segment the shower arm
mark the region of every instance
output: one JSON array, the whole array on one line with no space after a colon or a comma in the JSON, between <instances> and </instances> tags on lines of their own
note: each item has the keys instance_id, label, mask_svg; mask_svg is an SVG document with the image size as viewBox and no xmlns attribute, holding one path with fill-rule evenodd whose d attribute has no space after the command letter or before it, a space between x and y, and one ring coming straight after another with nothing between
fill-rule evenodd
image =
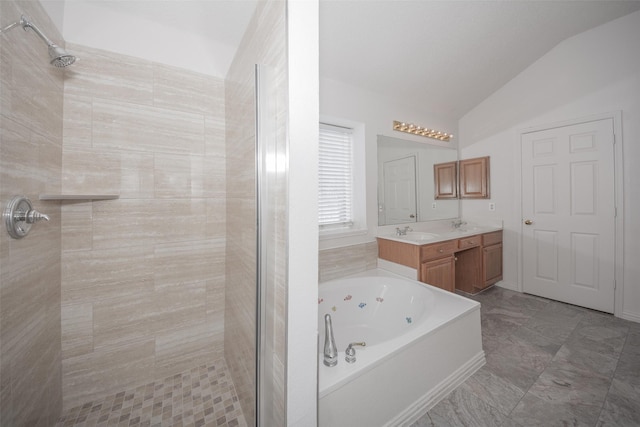
<instances>
[{"instance_id":1,"label":"shower arm","mask_svg":"<svg viewBox=\"0 0 640 427\"><path fill-rule=\"evenodd\" d=\"M39 28L34 24L24 15L22 15L19 21L10 24L0 30L0 34L4 33L12 29L17 26L21 26L26 32L28 29L32 29L49 47L55 44L49 38L45 36Z\"/></svg>"},{"instance_id":2,"label":"shower arm","mask_svg":"<svg viewBox=\"0 0 640 427\"><path fill-rule=\"evenodd\" d=\"M44 35L36 25L31 22L23 15L22 15L19 23L23 28L26 32L29 27L32 30L49 46L55 45L54 44L49 38Z\"/></svg>"},{"instance_id":3,"label":"shower arm","mask_svg":"<svg viewBox=\"0 0 640 427\"><path fill-rule=\"evenodd\" d=\"M0 29L0 34L4 33L21 24L21 21L17 21L15 22L10 24L5 27Z\"/></svg>"}]
</instances>

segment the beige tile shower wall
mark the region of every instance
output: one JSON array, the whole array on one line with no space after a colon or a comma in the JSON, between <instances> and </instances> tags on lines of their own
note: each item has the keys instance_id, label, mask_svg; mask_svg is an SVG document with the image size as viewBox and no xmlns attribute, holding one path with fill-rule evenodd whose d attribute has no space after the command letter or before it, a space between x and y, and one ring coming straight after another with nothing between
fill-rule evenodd
<instances>
[{"instance_id":1,"label":"beige tile shower wall","mask_svg":"<svg viewBox=\"0 0 640 427\"><path fill-rule=\"evenodd\" d=\"M26 32L18 27L0 36L0 200L3 208L13 195L25 195L31 200L35 208L49 215L52 220L34 225L29 235L20 240L12 239L2 226L0 233L0 426L53 426L62 408L60 305L60 269L61 219L59 202L39 202L38 194L60 191L62 148L62 119L64 71L50 66L46 46L31 32ZM61 41L59 34L38 2L14 1L0 1L0 15L2 27L20 19L21 14L25 14L54 40Z\"/></svg>"},{"instance_id":2,"label":"beige tile shower wall","mask_svg":"<svg viewBox=\"0 0 640 427\"><path fill-rule=\"evenodd\" d=\"M135 58L71 44L67 47L82 58L68 75L64 88L64 133L62 187L64 193L88 194L117 193L120 199L88 202L64 202L62 208L62 340L64 408L70 407L192 368L223 356L226 209L225 134L224 80Z\"/></svg>"},{"instance_id":3,"label":"beige tile shower wall","mask_svg":"<svg viewBox=\"0 0 640 427\"><path fill-rule=\"evenodd\" d=\"M225 326L225 354L247 423L252 426L255 421L255 375L256 357L255 338L256 316L256 202L255 79L255 63L270 67L273 79L269 94L277 104L274 112L276 142L274 152L270 153L274 159L286 159L287 76L286 71L286 2L280 1L260 1L226 79L227 159L227 271ZM261 358L269 363L264 370L262 387L266 396L262 422L266 425L285 425L285 391L286 258L286 192L287 188L286 163L281 163L270 184L268 202L273 221L263 225L269 228L268 242L270 254L262 260L267 264L265 321L268 334Z\"/></svg>"},{"instance_id":4,"label":"beige tile shower wall","mask_svg":"<svg viewBox=\"0 0 640 427\"><path fill-rule=\"evenodd\" d=\"M376 241L362 244L323 250L319 251L319 283L376 268L377 266L378 251Z\"/></svg>"}]
</instances>

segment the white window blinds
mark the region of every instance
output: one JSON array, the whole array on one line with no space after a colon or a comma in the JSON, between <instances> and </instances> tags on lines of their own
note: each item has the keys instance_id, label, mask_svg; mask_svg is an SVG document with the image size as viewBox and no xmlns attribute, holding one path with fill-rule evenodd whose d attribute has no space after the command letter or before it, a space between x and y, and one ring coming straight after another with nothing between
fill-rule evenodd
<instances>
[{"instance_id":1,"label":"white window blinds","mask_svg":"<svg viewBox=\"0 0 640 427\"><path fill-rule=\"evenodd\" d=\"M322 229L331 228L350 227L353 223L352 209L353 201L353 133L352 129L320 123L319 150L319 224Z\"/></svg>"}]
</instances>

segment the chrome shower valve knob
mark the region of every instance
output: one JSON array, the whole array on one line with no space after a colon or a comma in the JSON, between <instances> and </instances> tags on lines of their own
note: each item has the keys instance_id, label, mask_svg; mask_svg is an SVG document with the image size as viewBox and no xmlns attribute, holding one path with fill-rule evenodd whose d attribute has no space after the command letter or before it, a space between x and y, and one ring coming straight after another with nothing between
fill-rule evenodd
<instances>
[{"instance_id":1,"label":"chrome shower valve knob","mask_svg":"<svg viewBox=\"0 0 640 427\"><path fill-rule=\"evenodd\" d=\"M32 225L41 220L49 221L50 219L48 215L39 212L33 208L30 200L24 196L14 196L7 205L3 213L3 216L7 230L11 237L18 239L25 237L29 232Z\"/></svg>"}]
</instances>

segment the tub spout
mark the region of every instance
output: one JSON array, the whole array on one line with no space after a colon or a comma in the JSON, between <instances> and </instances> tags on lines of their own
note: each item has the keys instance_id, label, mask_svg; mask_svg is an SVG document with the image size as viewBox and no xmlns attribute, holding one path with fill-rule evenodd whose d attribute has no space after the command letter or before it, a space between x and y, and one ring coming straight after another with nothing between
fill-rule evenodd
<instances>
[{"instance_id":1,"label":"tub spout","mask_svg":"<svg viewBox=\"0 0 640 427\"><path fill-rule=\"evenodd\" d=\"M325 331L324 354L324 358L323 362L325 366L331 367L336 366L338 362L338 353L334 338L332 325L331 318L330 314L325 314L324 318L325 320Z\"/></svg>"}]
</instances>

